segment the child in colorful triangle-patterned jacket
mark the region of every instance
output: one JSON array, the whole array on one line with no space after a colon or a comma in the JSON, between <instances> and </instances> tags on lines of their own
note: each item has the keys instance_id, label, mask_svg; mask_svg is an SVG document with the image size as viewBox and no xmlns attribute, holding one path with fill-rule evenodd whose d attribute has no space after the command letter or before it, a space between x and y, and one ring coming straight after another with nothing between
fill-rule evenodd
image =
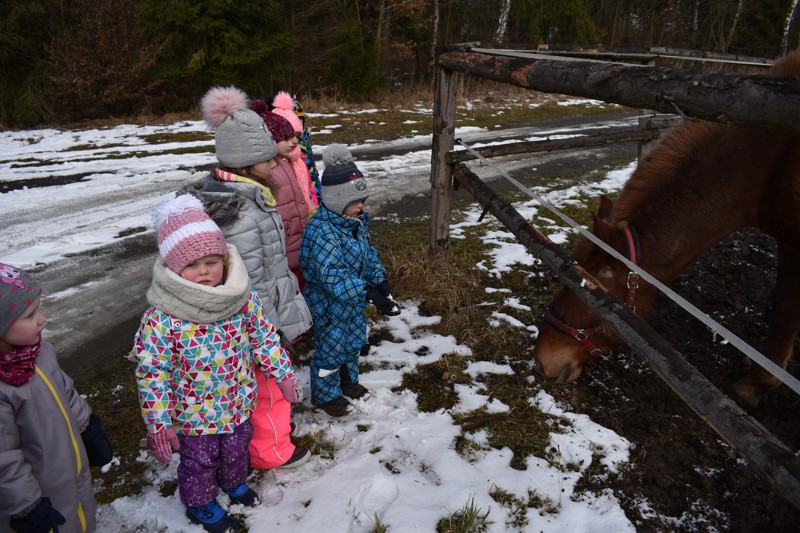
<instances>
[{"instance_id":1,"label":"child in colorful triangle-patterned jacket","mask_svg":"<svg viewBox=\"0 0 800 533\"><path fill-rule=\"evenodd\" d=\"M134 343L139 402L146 427L148 446L153 456L164 465L172 461L173 449L179 452L180 462L177 470L179 494L189 519L210 531L238 530L239 524L217 501L218 486L229 495L231 504L256 505L259 496L246 484L249 462L248 446L253 433L251 417L256 396L256 372L263 372L268 379L274 379L286 400L295 404L303 397L289 356L281 345L275 329L267 320L257 292L251 288L248 273L236 248L226 243L222 232L203 210L202 202L190 195L182 195L158 205L153 214L160 255L153 268L153 280L146 297L151 306L144 312Z\"/></svg>"}]
</instances>

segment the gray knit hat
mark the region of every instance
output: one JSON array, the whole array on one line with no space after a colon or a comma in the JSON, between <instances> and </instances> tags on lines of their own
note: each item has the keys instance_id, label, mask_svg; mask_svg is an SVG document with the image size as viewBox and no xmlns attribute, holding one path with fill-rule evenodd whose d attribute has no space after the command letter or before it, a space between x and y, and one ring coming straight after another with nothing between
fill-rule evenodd
<instances>
[{"instance_id":1,"label":"gray knit hat","mask_svg":"<svg viewBox=\"0 0 800 533\"><path fill-rule=\"evenodd\" d=\"M262 119L258 114L248 108L249 99L242 90L232 87L212 87L202 99L201 104L204 119L208 126L214 130L215 136L216 155L220 163L227 168L243 168L270 160L276 157L277 151L274 141Z\"/></svg>"},{"instance_id":2,"label":"gray knit hat","mask_svg":"<svg viewBox=\"0 0 800 533\"><path fill-rule=\"evenodd\" d=\"M22 270L0 262L0 336L4 335L8 329L23 313L32 302L42 293L42 289L38 282Z\"/></svg>"},{"instance_id":3,"label":"gray knit hat","mask_svg":"<svg viewBox=\"0 0 800 533\"><path fill-rule=\"evenodd\" d=\"M327 209L342 216L349 205L359 201L366 201L368 194L365 177L353 162L351 152L342 144L331 144L325 148L323 155L324 168L321 180L321 200Z\"/></svg>"}]
</instances>

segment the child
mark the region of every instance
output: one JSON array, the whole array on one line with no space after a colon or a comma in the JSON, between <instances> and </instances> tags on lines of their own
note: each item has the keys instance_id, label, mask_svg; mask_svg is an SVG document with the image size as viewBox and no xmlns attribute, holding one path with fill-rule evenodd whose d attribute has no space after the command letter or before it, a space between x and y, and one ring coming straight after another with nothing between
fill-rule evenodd
<instances>
[{"instance_id":1,"label":"child","mask_svg":"<svg viewBox=\"0 0 800 533\"><path fill-rule=\"evenodd\" d=\"M0 400L0 426L2 430L0 441L0 531L43 533L54 531L65 533L91 532L95 530L96 503L94 499L89 465L100 466L112 461L113 453L102 429L100 421L83 398L76 392L72 381L60 368L52 344L41 339L41 333L46 319L40 308L41 287L31 276L12 266L0 263Z\"/></svg>"},{"instance_id":2,"label":"child","mask_svg":"<svg viewBox=\"0 0 800 533\"><path fill-rule=\"evenodd\" d=\"M303 232L308 219L316 207L316 193L311 183L307 167L300 157L300 151L298 143L298 130L302 128L300 121L291 110L284 112L277 108L270 112L265 102L258 100L250 103L250 108L256 111L265 122L276 144L277 152L276 167L271 178L277 189L276 197L277 207L283 220L286 237L286 247L289 260L289 266L299 281L301 292L305 284L299 264L298 255ZM279 96L274 97L279 101Z\"/></svg>"},{"instance_id":3,"label":"child","mask_svg":"<svg viewBox=\"0 0 800 533\"><path fill-rule=\"evenodd\" d=\"M332 416L344 416L348 411L349 401L343 397L360 398L369 391L358 383L358 359L361 348L366 343L367 327L364 311L367 302L373 303L381 314L393 317L401 312L392 296L385 269L371 243L368 228L369 216L361 210L368 195L366 180L352 160L351 154L344 145L332 144L327 147L323 156L322 194L320 207L306 227L300 250L300 263L307 281L304 294L311 310L314 323L314 352L311 364L311 380L312 402Z\"/></svg>"},{"instance_id":4,"label":"child","mask_svg":"<svg viewBox=\"0 0 800 533\"><path fill-rule=\"evenodd\" d=\"M258 293L269 321L277 330L284 348L291 350L291 342L311 327L311 314L300 291L299 282L289 267L283 221L277 209L272 188L274 184L271 178L277 149L260 116L249 109L246 95L234 87L214 87L209 90L201 102L205 121L214 131L217 157L221 166L204 179L185 188L180 192L188 192L200 198L206 211L221 228L228 243L234 245L244 261L252 286ZM254 434L250 444L251 466L260 469L300 466L312 456L307 448L295 446L291 441L291 406L283 397L273 380L267 380L258 372L258 395L252 419Z\"/></svg>"},{"instance_id":5,"label":"child","mask_svg":"<svg viewBox=\"0 0 800 533\"><path fill-rule=\"evenodd\" d=\"M307 192L313 211L318 204L318 197L317 190L314 184L314 177L311 173L311 168L316 172L313 160L313 152L311 156L311 167L304 151L302 138L308 140L305 129L304 114L301 107L299 115L297 111L300 104L285 91L279 91L272 99L270 106L271 111L289 121L295 134L298 138L296 147L294 147L288 157L295 172L295 177L305 191L307 182L309 186Z\"/></svg>"},{"instance_id":6,"label":"child","mask_svg":"<svg viewBox=\"0 0 800 533\"><path fill-rule=\"evenodd\" d=\"M153 268L153 278L147 297L151 306L143 314L133 347L138 359L136 373L141 411L147 428L148 447L156 459L163 464L170 463L173 448L181 454L177 472L180 497L190 520L213 532L238 529L239 523L219 506L216 498L218 485L228 494L232 503L254 506L258 496L246 484L249 460L248 446L253 430L250 419L256 394L256 373L265 373L290 403L300 401L301 393L288 355L281 347L275 329L265 318L257 292L251 289L247 272L235 246L226 245L222 232L205 213L199 200L189 195L181 195L158 206L153 215L160 255Z\"/></svg>"},{"instance_id":7,"label":"child","mask_svg":"<svg viewBox=\"0 0 800 533\"><path fill-rule=\"evenodd\" d=\"M318 198L321 194L319 174L315 161L313 150L310 138L311 127L306 125L305 114L303 108L295 96L293 99L293 112L300 120L302 124L302 133L299 138L299 143L301 151L301 157L304 161L309 172L312 185Z\"/></svg>"}]
</instances>

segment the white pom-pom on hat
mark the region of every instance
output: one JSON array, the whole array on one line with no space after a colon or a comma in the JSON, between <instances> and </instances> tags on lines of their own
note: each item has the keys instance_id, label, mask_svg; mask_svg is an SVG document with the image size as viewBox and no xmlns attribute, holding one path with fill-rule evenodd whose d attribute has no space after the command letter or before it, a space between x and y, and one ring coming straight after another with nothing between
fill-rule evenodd
<instances>
[{"instance_id":1,"label":"white pom-pom on hat","mask_svg":"<svg viewBox=\"0 0 800 533\"><path fill-rule=\"evenodd\" d=\"M154 210L151 217L154 225L157 231L165 222L168 218L185 213L192 210L204 212L203 206L199 199L189 194L183 194L172 199L161 202Z\"/></svg>"}]
</instances>

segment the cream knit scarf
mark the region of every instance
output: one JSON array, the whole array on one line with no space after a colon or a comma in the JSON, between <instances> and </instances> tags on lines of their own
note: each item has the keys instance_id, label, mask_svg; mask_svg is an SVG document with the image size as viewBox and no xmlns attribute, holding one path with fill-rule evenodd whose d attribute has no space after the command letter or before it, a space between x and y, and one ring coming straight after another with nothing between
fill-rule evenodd
<instances>
[{"instance_id":1,"label":"cream knit scarf","mask_svg":"<svg viewBox=\"0 0 800 533\"><path fill-rule=\"evenodd\" d=\"M239 312L248 300L250 295L250 280L244 264L234 245L227 244L228 262L227 277L223 283L215 287L210 287L188 281L166 267L163 261L159 257L153 268L153 279L147 294L147 301L154 307L177 318L197 323L211 323L230 317Z\"/></svg>"}]
</instances>

